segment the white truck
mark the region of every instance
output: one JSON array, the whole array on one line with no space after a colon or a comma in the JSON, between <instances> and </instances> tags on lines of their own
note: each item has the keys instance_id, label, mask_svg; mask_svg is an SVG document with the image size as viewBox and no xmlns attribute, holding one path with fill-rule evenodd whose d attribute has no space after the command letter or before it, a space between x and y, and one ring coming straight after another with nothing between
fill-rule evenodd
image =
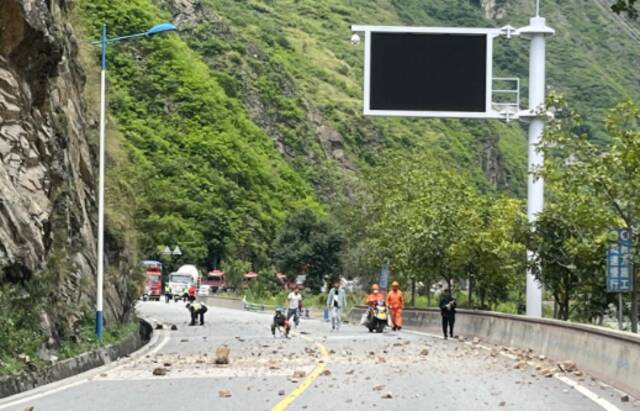
<instances>
[{"instance_id":1,"label":"white truck","mask_svg":"<svg viewBox=\"0 0 640 411\"><path fill-rule=\"evenodd\" d=\"M170 274L169 277L169 286L173 297L176 301L181 298L186 299L188 290L192 286L198 287L200 274L196 266L194 265L182 265L177 271Z\"/></svg>"}]
</instances>

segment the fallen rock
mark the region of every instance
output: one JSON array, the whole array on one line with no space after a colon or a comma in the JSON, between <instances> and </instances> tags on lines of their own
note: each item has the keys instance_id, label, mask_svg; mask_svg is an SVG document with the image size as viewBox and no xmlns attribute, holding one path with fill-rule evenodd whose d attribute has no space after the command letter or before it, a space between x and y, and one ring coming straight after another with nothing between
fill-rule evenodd
<instances>
[{"instance_id":1,"label":"fallen rock","mask_svg":"<svg viewBox=\"0 0 640 411\"><path fill-rule=\"evenodd\" d=\"M32 411L34 410L34 406L29 406L27 407L26 407L22 410L25 411Z\"/></svg>"},{"instance_id":2,"label":"fallen rock","mask_svg":"<svg viewBox=\"0 0 640 411\"><path fill-rule=\"evenodd\" d=\"M292 378L304 378L306 376L306 372L302 370L297 370L293 372Z\"/></svg>"},{"instance_id":3,"label":"fallen rock","mask_svg":"<svg viewBox=\"0 0 640 411\"><path fill-rule=\"evenodd\" d=\"M170 367L172 364L168 362L166 362L162 364L164 365L162 366L166 367Z\"/></svg>"},{"instance_id":4,"label":"fallen rock","mask_svg":"<svg viewBox=\"0 0 640 411\"><path fill-rule=\"evenodd\" d=\"M376 384L378 385L374 385L373 388L374 391L381 391L383 390L385 386L381 384Z\"/></svg>"},{"instance_id":5,"label":"fallen rock","mask_svg":"<svg viewBox=\"0 0 640 411\"><path fill-rule=\"evenodd\" d=\"M498 406L502 407L506 405L506 401L500 401L498 405Z\"/></svg>"},{"instance_id":6,"label":"fallen rock","mask_svg":"<svg viewBox=\"0 0 640 411\"><path fill-rule=\"evenodd\" d=\"M285 394L285 390L279 390L278 393L279 396L284 396Z\"/></svg>"},{"instance_id":7,"label":"fallen rock","mask_svg":"<svg viewBox=\"0 0 640 411\"><path fill-rule=\"evenodd\" d=\"M322 371L321 375L325 376L329 376L331 375L331 371L327 369L323 370L325 371Z\"/></svg>"},{"instance_id":8,"label":"fallen rock","mask_svg":"<svg viewBox=\"0 0 640 411\"><path fill-rule=\"evenodd\" d=\"M621 402L629 402L630 400L630 399L629 395L625 394L620 397Z\"/></svg>"},{"instance_id":9,"label":"fallen rock","mask_svg":"<svg viewBox=\"0 0 640 411\"><path fill-rule=\"evenodd\" d=\"M426 348L425 348L421 350L420 353L421 356L425 356L429 355L429 350Z\"/></svg>"},{"instance_id":10,"label":"fallen rock","mask_svg":"<svg viewBox=\"0 0 640 411\"><path fill-rule=\"evenodd\" d=\"M557 364L558 368L564 372L572 372L576 370L577 368L576 363L573 361L568 360L566 361L560 362Z\"/></svg>"},{"instance_id":11,"label":"fallen rock","mask_svg":"<svg viewBox=\"0 0 640 411\"><path fill-rule=\"evenodd\" d=\"M179 330L178 329L178 327L174 324L173 324L170 329L173 331Z\"/></svg>"},{"instance_id":12,"label":"fallen rock","mask_svg":"<svg viewBox=\"0 0 640 411\"><path fill-rule=\"evenodd\" d=\"M220 365L229 364L229 360L230 348L226 345L222 345L217 348L215 354L216 354L215 363L216 364Z\"/></svg>"},{"instance_id":13,"label":"fallen rock","mask_svg":"<svg viewBox=\"0 0 640 411\"><path fill-rule=\"evenodd\" d=\"M222 398L228 398L232 396L232 394L230 390L228 389L220 389L218 392L219 397Z\"/></svg>"},{"instance_id":14,"label":"fallen rock","mask_svg":"<svg viewBox=\"0 0 640 411\"><path fill-rule=\"evenodd\" d=\"M190 341L186 338L184 338L179 341L181 342L186 342Z\"/></svg>"},{"instance_id":15,"label":"fallen rock","mask_svg":"<svg viewBox=\"0 0 640 411\"><path fill-rule=\"evenodd\" d=\"M354 374L355 370L353 369L350 370L345 373L346 375L350 375Z\"/></svg>"},{"instance_id":16,"label":"fallen rock","mask_svg":"<svg viewBox=\"0 0 640 411\"><path fill-rule=\"evenodd\" d=\"M167 374L168 373L168 369L162 367L158 367L153 370L152 374L156 376L163 376Z\"/></svg>"},{"instance_id":17,"label":"fallen rock","mask_svg":"<svg viewBox=\"0 0 640 411\"><path fill-rule=\"evenodd\" d=\"M156 324L155 328L156 330L160 330L163 329L163 324Z\"/></svg>"},{"instance_id":18,"label":"fallen rock","mask_svg":"<svg viewBox=\"0 0 640 411\"><path fill-rule=\"evenodd\" d=\"M392 393L388 392L381 396L383 397L380 398L385 399L391 399L393 398Z\"/></svg>"},{"instance_id":19,"label":"fallen rock","mask_svg":"<svg viewBox=\"0 0 640 411\"><path fill-rule=\"evenodd\" d=\"M576 370L574 373L575 376L580 377L584 375L582 371Z\"/></svg>"}]
</instances>

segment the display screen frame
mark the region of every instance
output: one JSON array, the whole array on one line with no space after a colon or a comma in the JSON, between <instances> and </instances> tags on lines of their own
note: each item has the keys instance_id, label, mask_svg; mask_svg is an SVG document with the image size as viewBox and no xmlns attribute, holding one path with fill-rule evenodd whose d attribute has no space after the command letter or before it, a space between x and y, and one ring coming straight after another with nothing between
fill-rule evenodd
<instances>
[{"instance_id":1,"label":"display screen frame","mask_svg":"<svg viewBox=\"0 0 640 411\"><path fill-rule=\"evenodd\" d=\"M386 26L363 26L353 25L352 32L364 32L364 70L363 111L365 115L372 116L430 117L437 118L503 118L503 114L492 108L493 55L493 40L502 33L498 28L462 28L440 27L408 27ZM398 109L372 109L371 104L371 81L372 43L372 33L430 34L470 35L475 36L482 35L486 36L486 56L484 60L485 64L485 111L461 111Z\"/></svg>"}]
</instances>

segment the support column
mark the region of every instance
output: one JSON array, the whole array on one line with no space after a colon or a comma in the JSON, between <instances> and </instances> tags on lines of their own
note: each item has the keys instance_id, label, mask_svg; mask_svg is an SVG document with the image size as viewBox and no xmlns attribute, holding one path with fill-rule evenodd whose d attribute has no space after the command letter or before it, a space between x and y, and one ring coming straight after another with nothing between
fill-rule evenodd
<instances>
[{"instance_id":1,"label":"support column","mask_svg":"<svg viewBox=\"0 0 640 411\"><path fill-rule=\"evenodd\" d=\"M530 19L530 25L518 31L521 35L530 38L529 96L529 111L528 115L530 119L528 138L528 167L527 204L527 214L529 222L535 222L539 213L543 211L544 203L544 181L541 177L535 178L532 173L542 166L544 161L543 154L536 149L541 140L544 130L545 74L545 36L555 32L546 26L544 18L537 16ZM538 318L542 317L542 287L530 270L526 274L526 316ZM533 258L533 253L529 251L526 256L530 262Z\"/></svg>"}]
</instances>

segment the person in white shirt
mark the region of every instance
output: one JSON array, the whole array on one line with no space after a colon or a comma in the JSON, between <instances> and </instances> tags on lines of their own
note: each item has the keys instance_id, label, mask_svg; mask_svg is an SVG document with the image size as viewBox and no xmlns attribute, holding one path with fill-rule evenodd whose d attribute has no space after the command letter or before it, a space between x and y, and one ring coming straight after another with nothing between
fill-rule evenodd
<instances>
[{"instance_id":1,"label":"person in white shirt","mask_svg":"<svg viewBox=\"0 0 640 411\"><path fill-rule=\"evenodd\" d=\"M331 315L332 331L339 330L341 323L341 314L342 308L346 306L345 290L340 287L340 281L336 281L333 288L330 290L327 301L327 307Z\"/></svg>"},{"instance_id":2,"label":"person in white shirt","mask_svg":"<svg viewBox=\"0 0 640 411\"><path fill-rule=\"evenodd\" d=\"M299 288L295 288L287 297L288 302L287 321L294 317L294 323L296 327L299 325L299 314L302 308L302 302L303 298L300 292Z\"/></svg>"}]
</instances>

